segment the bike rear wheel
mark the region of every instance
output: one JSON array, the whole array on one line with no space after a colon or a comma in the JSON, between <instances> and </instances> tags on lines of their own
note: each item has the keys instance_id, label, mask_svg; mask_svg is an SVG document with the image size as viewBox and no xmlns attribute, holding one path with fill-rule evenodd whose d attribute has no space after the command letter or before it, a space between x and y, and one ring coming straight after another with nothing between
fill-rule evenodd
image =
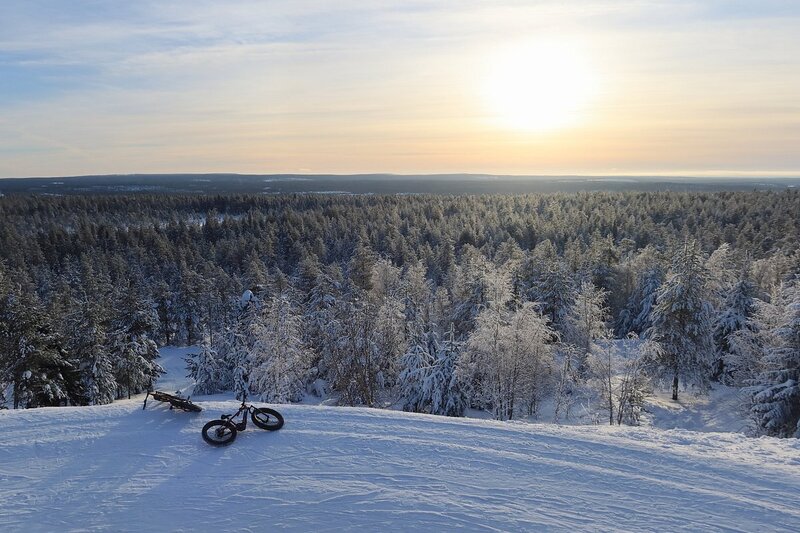
<instances>
[{"instance_id":1,"label":"bike rear wheel","mask_svg":"<svg viewBox=\"0 0 800 533\"><path fill-rule=\"evenodd\" d=\"M202 430L202 437L207 443L213 446L225 446L230 444L235 440L237 433L236 427L230 422L226 420L213 420L205 424Z\"/></svg>"},{"instance_id":2,"label":"bike rear wheel","mask_svg":"<svg viewBox=\"0 0 800 533\"><path fill-rule=\"evenodd\" d=\"M268 408L254 408L251 413L251 419L255 425L262 429L270 431L279 430L284 424L284 420L282 416L278 411Z\"/></svg>"}]
</instances>

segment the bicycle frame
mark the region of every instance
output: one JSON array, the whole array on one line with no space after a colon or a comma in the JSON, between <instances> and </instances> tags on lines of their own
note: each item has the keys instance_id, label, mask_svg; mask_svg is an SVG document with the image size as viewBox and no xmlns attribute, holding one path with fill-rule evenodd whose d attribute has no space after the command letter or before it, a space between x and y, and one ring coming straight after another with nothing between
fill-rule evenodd
<instances>
[{"instance_id":1,"label":"bicycle frame","mask_svg":"<svg viewBox=\"0 0 800 533\"><path fill-rule=\"evenodd\" d=\"M235 426L237 431L242 431L246 430L248 417L246 415L252 413L254 409L252 405L247 405L243 400L241 405L236 413L232 415L228 415L224 414L219 418L222 420L226 420L230 422ZM242 414L242 422L236 422L233 420L241 414Z\"/></svg>"}]
</instances>

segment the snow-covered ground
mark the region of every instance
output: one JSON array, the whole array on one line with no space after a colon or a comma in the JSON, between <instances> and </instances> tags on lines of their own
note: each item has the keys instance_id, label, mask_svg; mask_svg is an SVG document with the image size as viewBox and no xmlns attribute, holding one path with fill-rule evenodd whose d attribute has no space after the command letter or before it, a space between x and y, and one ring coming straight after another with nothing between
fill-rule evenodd
<instances>
[{"instance_id":1,"label":"snow-covered ground","mask_svg":"<svg viewBox=\"0 0 800 533\"><path fill-rule=\"evenodd\" d=\"M210 398L198 402L206 409L197 415L169 410L154 401L143 411L139 399L95 407L51 408L0 412L4 430L0 436L0 528L4 531L266 531L280 529L302 531L465 530L594 530L797 531L800 513L800 440L750 439L740 434L597 426L563 426L446 418L382 410L300 405L277 406L286 418L285 428L272 434L250 426L227 448L212 448L202 441L199 431L205 422L235 408L236 402ZM162 363L170 370L160 389L181 390L180 351L171 351Z\"/></svg>"},{"instance_id":2,"label":"snow-covered ground","mask_svg":"<svg viewBox=\"0 0 800 533\"><path fill-rule=\"evenodd\" d=\"M747 432L748 428L747 412L744 406L746 402L741 389L715 384L707 394L697 395L690 392L681 393L677 402L671 400L671 391L657 391L646 403L645 424L664 429L687 429L695 431L712 432Z\"/></svg>"}]
</instances>

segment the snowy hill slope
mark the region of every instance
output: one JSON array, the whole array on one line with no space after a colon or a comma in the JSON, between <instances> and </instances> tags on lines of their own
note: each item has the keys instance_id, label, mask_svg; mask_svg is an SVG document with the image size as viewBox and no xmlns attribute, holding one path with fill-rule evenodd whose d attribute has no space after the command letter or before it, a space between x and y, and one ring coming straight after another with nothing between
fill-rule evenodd
<instances>
[{"instance_id":1,"label":"snowy hill slope","mask_svg":"<svg viewBox=\"0 0 800 533\"><path fill-rule=\"evenodd\" d=\"M0 522L4 531L165 531L271 530L277 528L304 531L415 529L520 530L544 529L615 530L795 530L800 522L800 444L797 440L749 439L741 435L669 431L647 428L566 427L445 418L380 410L280 405L287 426L273 434L250 427L228 448L214 449L203 442L199 433L204 422L234 408L235 402L201 402L206 411L196 414L169 411L155 403L143 412L140 402L131 400L98 407L41 409L0 412Z\"/></svg>"}]
</instances>

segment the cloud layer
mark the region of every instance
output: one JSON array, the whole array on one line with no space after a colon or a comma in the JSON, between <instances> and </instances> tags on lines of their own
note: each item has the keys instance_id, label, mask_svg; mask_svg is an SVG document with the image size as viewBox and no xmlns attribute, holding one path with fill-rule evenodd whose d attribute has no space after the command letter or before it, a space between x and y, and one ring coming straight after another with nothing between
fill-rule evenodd
<instances>
[{"instance_id":1,"label":"cloud layer","mask_svg":"<svg viewBox=\"0 0 800 533\"><path fill-rule=\"evenodd\" d=\"M800 170L800 48L800 7L797 2L689 1L459 2L286 2L234 1L123 2L8 0L0 18L0 176L146 172L406 172L573 173L794 172ZM535 39L580 40L603 79L602 92L580 127L543 135L499 129L479 91L500 51Z\"/></svg>"}]
</instances>

